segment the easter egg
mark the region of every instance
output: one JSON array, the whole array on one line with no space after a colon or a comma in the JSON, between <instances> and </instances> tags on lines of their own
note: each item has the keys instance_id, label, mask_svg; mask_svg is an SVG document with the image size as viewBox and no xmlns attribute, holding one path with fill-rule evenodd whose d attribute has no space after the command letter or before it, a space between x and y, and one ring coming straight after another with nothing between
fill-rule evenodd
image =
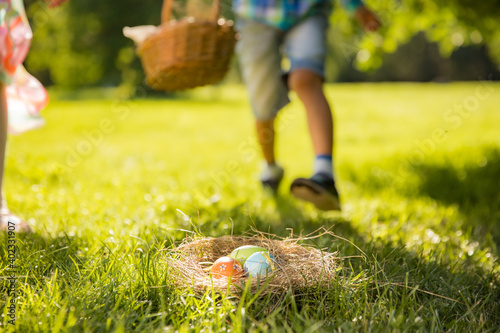
<instances>
[{"instance_id":1,"label":"easter egg","mask_svg":"<svg viewBox=\"0 0 500 333\"><path fill-rule=\"evenodd\" d=\"M243 275L243 271L242 267L235 259L228 257L222 257L217 259L212 266L211 270L213 278L239 278Z\"/></svg>"},{"instance_id":2,"label":"easter egg","mask_svg":"<svg viewBox=\"0 0 500 333\"><path fill-rule=\"evenodd\" d=\"M269 252L266 249L258 246L250 245L247 245L239 247L237 249L233 250L229 257L233 258L237 261L243 265L244 265L246 260L253 254L257 252Z\"/></svg>"},{"instance_id":3,"label":"easter egg","mask_svg":"<svg viewBox=\"0 0 500 333\"><path fill-rule=\"evenodd\" d=\"M267 252L256 252L251 255L246 261L243 267L245 273L247 273L251 276L257 277L258 276L264 276L269 275L272 271L276 269L274 258L272 255Z\"/></svg>"}]
</instances>

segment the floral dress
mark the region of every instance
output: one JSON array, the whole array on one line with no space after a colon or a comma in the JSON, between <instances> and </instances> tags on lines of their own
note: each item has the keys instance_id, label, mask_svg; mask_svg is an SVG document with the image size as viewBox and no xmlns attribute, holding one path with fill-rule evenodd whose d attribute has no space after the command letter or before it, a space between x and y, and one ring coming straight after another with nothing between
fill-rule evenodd
<instances>
[{"instance_id":1,"label":"floral dress","mask_svg":"<svg viewBox=\"0 0 500 333\"><path fill-rule=\"evenodd\" d=\"M28 52L32 36L32 32L25 14L24 6L22 0L0 0L0 81L7 84L6 92L9 121L9 133L16 134L39 127L45 123L38 113L48 104L48 94L40 82L25 70L22 64Z\"/></svg>"}]
</instances>

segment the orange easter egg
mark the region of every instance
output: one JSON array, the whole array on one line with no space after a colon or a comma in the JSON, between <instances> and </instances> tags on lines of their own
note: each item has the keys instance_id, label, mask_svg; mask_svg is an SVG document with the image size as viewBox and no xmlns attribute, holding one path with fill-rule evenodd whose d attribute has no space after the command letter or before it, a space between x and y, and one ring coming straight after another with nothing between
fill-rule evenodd
<instances>
[{"instance_id":1,"label":"orange easter egg","mask_svg":"<svg viewBox=\"0 0 500 333\"><path fill-rule=\"evenodd\" d=\"M221 257L215 261L211 269L213 278L239 278L243 275L243 271L242 267L235 259L228 257Z\"/></svg>"}]
</instances>

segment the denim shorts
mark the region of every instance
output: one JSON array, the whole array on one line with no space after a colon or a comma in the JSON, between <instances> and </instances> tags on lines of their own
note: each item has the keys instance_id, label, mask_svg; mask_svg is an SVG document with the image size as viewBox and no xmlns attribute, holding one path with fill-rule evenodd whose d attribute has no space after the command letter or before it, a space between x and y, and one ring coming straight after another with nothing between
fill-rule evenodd
<instances>
[{"instance_id":1,"label":"denim shorts","mask_svg":"<svg viewBox=\"0 0 500 333\"><path fill-rule=\"evenodd\" d=\"M241 18L237 19L236 27L241 37L236 46L236 51L239 58L242 73L249 95L253 112L258 120L269 120L275 117L279 110L289 103L288 92L283 76L284 72L281 65L283 56L288 58L290 63L289 73L296 69L307 69L318 74L319 76L324 77L324 66L327 48L326 43L326 32L328 25L328 19L326 15L317 15L306 19L287 31L282 30L269 25Z\"/></svg>"}]
</instances>

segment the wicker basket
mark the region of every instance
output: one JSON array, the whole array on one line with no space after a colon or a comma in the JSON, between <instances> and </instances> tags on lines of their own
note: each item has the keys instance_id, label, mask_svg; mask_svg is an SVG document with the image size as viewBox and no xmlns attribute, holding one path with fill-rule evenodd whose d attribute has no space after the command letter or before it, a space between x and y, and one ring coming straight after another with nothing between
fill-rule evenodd
<instances>
[{"instance_id":1,"label":"wicker basket","mask_svg":"<svg viewBox=\"0 0 500 333\"><path fill-rule=\"evenodd\" d=\"M211 20L196 20L192 18L185 18L178 21L170 20L172 10L173 0L164 0L162 11L162 23L155 33L142 42L138 47L138 54L141 59L146 76L146 83L151 87L157 90L171 91L182 90L215 83L221 80L227 72L236 40L232 22L219 19L220 7L220 0L215 0L212 7Z\"/></svg>"}]
</instances>

